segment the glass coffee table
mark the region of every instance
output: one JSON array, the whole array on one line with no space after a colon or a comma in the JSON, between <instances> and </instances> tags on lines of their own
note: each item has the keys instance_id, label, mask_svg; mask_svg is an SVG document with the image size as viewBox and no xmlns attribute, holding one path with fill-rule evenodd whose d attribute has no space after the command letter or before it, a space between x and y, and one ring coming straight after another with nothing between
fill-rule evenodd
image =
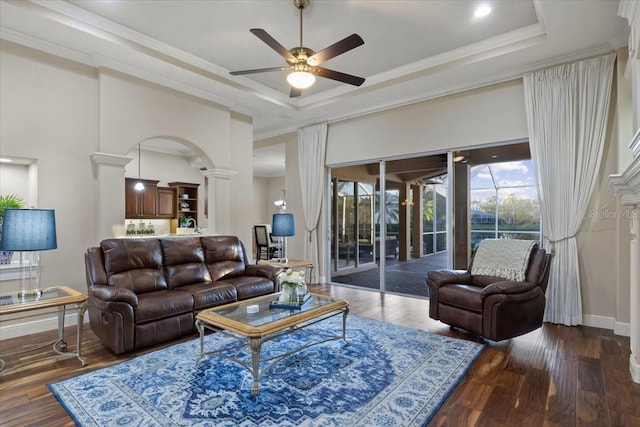
<instances>
[{"instance_id":1,"label":"glass coffee table","mask_svg":"<svg viewBox=\"0 0 640 427\"><path fill-rule=\"evenodd\" d=\"M216 356L233 361L247 369L253 376L252 396L259 394L259 379L277 363L287 357L308 347L330 341L343 339L348 345L346 338L346 323L349 307L346 301L327 296L312 294L310 298L298 308L271 308L272 303L278 299L279 294L272 294L205 310L199 313L196 318L196 326L200 334L200 356L196 364L206 355ZM335 335L313 332L314 339L297 348L265 359L261 359L261 350L263 344L276 338L298 332L308 327L337 315L342 315L342 335ZM240 339L225 347L206 352L204 348L204 336L206 330L218 331ZM250 360L238 358L239 353L246 349L250 350L251 355ZM261 363L266 364L262 371L260 367Z\"/></svg>"}]
</instances>

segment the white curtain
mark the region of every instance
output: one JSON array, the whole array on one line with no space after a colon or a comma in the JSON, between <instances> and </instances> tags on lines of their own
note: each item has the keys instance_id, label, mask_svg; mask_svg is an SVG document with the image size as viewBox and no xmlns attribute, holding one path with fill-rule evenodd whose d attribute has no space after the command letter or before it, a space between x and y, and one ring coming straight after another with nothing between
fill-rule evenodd
<instances>
[{"instance_id":1,"label":"white curtain","mask_svg":"<svg viewBox=\"0 0 640 427\"><path fill-rule=\"evenodd\" d=\"M582 324L582 308L577 247L575 237L585 217L586 209L598 176L605 141L615 53L605 56L550 68L524 75L525 100L532 158L536 172L545 242L544 246L554 254L550 272L544 321L572 326Z\"/></svg>"},{"instance_id":2,"label":"white curtain","mask_svg":"<svg viewBox=\"0 0 640 427\"><path fill-rule=\"evenodd\" d=\"M312 271L311 283L318 283L319 273L319 258L317 229L321 211L324 183L324 171L327 130L327 124L323 123L303 128L298 130L298 145L300 180L306 233L304 245L304 259L312 260L315 267Z\"/></svg>"}]
</instances>

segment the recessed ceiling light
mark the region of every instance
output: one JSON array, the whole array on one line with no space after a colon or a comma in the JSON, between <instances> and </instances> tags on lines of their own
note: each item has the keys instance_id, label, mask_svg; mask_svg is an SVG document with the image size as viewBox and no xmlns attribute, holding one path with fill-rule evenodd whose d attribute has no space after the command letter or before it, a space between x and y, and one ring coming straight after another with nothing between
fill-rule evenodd
<instances>
[{"instance_id":1,"label":"recessed ceiling light","mask_svg":"<svg viewBox=\"0 0 640 427\"><path fill-rule=\"evenodd\" d=\"M13 162L13 160L8 158L0 158L0 163L9 163Z\"/></svg>"},{"instance_id":2,"label":"recessed ceiling light","mask_svg":"<svg viewBox=\"0 0 640 427\"><path fill-rule=\"evenodd\" d=\"M491 13L491 7L486 4L481 4L475 9L474 13L474 17L479 18L485 17Z\"/></svg>"}]
</instances>

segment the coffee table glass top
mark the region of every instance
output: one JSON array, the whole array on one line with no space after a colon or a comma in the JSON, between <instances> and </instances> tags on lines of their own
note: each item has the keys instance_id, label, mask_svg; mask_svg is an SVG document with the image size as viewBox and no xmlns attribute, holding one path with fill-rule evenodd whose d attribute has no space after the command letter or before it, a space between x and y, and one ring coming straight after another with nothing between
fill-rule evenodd
<instances>
[{"instance_id":1,"label":"coffee table glass top","mask_svg":"<svg viewBox=\"0 0 640 427\"><path fill-rule=\"evenodd\" d=\"M272 302L278 299L279 294L272 294L263 297L255 298L242 302L232 304L218 308L209 309L208 312L214 314L242 323L255 327L297 315L318 308L331 305L341 301L337 299L327 296L312 294L310 298L298 309L274 308L269 307ZM258 313L249 313L246 308L250 306L258 306Z\"/></svg>"}]
</instances>

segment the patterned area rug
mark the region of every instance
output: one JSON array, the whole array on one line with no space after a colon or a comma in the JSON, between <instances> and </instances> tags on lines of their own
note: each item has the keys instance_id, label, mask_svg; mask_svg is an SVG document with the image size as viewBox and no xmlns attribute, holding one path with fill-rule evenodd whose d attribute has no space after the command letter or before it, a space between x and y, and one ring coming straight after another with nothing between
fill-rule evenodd
<instances>
[{"instance_id":1,"label":"patterned area rug","mask_svg":"<svg viewBox=\"0 0 640 427\"><path fill-rule=\"evenodd\" d=\"M285 359L268 371L260 380L260 395L251 396L252 375L236 363L215 357L206 357L196 364L199 354L199 338L149 353L121 363L49 385L51 391L79 426L85 426L325 426L421 426L427 423L482 351L483 345L349 315L347 323L347 344L342 340L329 342L310 347ZM311 334L301 332L276 339L263 346L263 357L292 348L311 339ZM308 328L341 335L342 316L337 316ZM233 338L218 333L205 336L205 351L233 342Z\"/></svg>"}]
</instances>

